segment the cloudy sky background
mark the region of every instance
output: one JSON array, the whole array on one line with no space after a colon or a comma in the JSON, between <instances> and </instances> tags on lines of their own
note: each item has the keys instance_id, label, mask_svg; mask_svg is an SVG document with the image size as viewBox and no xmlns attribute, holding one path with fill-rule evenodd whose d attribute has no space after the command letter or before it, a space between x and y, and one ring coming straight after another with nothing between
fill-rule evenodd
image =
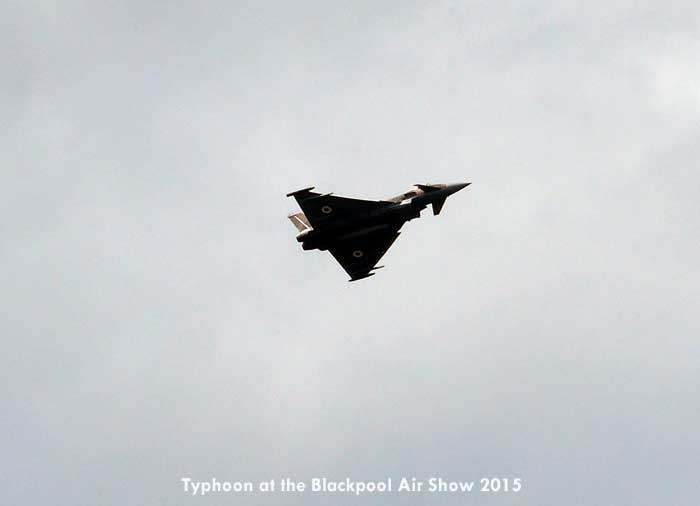
<instances>
[{"instance_id":1,"label":"cloudy sky background","mask_svg":"<svg viewBox=\"0 0 700 506\"><path fill-rule=\"evenodd\" d=\"M0 401L0 502L7 504L329 504L459 504L692 505L700 501L700 339L699 308L700 8L696 2L206 2L10 2L0 4L0 211ZM412 221L384 260L388 267L371 279L352 284L329 254L301 251L286 215L296 209L284 193L306 186L357 197L383 198L428 181L473 181L472 186L449 199L441 216ZM526 488L518 495L363 496L210 496L194 500L182 492L180 478L246 480L324 476L337 479L522 477Z\"/></svg>"}]
</instances>

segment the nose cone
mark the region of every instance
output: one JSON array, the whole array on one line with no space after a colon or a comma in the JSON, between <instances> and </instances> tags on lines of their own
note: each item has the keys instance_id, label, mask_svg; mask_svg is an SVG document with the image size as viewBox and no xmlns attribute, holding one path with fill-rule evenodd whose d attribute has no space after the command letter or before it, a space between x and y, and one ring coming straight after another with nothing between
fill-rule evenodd
<instances>
[{"instance_id":1,"label":"nose cone","mask_svg":"<svg viewBox=\"0 0 700 506\"><path fill-rule=\"evenodd\" d=\"M448 194L451 195L470 185L472 183L469 182L465 183L459 183L451 184L447 185Z\"/></svg>"}]
</instances>

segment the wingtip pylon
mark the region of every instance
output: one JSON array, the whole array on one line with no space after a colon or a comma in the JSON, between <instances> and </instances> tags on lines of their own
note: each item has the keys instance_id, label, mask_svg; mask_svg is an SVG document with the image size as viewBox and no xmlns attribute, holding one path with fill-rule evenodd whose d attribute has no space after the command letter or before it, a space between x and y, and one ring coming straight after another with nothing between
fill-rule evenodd
<instances>
[{"instance_id":1,"label":"wingtip pylon","mask_svg":"<svg viewBox=\"0 0 700 506\"><path fill-rule=\"evenodd\" d=\"M364 274L356 277L353 277L347 281L352 282L367 278L368 277L375 275L375 273L373 272L368 272Z\"/></svg>"},{"instance_id":2,"label":"wingtip pylon","mask_svg":"<svg viewBox=\"0 0 700 506\"><path fill-rule=\"evenodd\" d=\"M287 197L289 197L297 195L303 193L308 192L314 189L316 187L312 186L310 187L309 187L294 191L286 194Z\"/></svg>"}]
</instances>

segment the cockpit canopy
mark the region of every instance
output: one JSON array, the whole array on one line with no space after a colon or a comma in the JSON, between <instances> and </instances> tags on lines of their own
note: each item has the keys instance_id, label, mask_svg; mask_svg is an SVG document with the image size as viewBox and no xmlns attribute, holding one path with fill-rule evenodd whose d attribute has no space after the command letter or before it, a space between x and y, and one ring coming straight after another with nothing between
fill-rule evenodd
<instances>
[{"instance_id":1,"label":"cockpit canopy","mask_svg":"<svg viewBox=\"0 0 700 506\"><path fill-rule=\"evenodd\" d=\"M430 183L426 184L417 184L413 186L410 190L406 192L391 198L384 199L391 202L395 202L399 203L413 198L428 192L446 188L447 186L446 184L438 183Z\"/></svg>"}]
</instances>

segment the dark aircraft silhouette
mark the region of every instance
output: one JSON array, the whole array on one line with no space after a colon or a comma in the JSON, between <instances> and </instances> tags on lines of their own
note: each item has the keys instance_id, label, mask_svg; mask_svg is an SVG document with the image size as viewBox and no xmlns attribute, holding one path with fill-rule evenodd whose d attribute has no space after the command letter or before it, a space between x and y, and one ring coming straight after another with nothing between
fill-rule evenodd
<instances>
[{"instance_id":1,"label":"dark aircraft silhouette","mask_svg":"<svg viewBox=\"0 0 700 506\"><path fill-rule=\"evenodd\" d=\"M389 199L377 201L363 200L316 193L311 187L289 193L287 197L294 196L302 212L288 216L298 230L297 241L301 243L304 250L328 250L350 276L350 282L374 275L373 271L384 266L375 266L398 236L404 223L418 217L428 205L432 205L434 216L439 214L447 197L466 187L471 183L454 184L417 184L405 193Z\"/></svg>"}]
</instances>

